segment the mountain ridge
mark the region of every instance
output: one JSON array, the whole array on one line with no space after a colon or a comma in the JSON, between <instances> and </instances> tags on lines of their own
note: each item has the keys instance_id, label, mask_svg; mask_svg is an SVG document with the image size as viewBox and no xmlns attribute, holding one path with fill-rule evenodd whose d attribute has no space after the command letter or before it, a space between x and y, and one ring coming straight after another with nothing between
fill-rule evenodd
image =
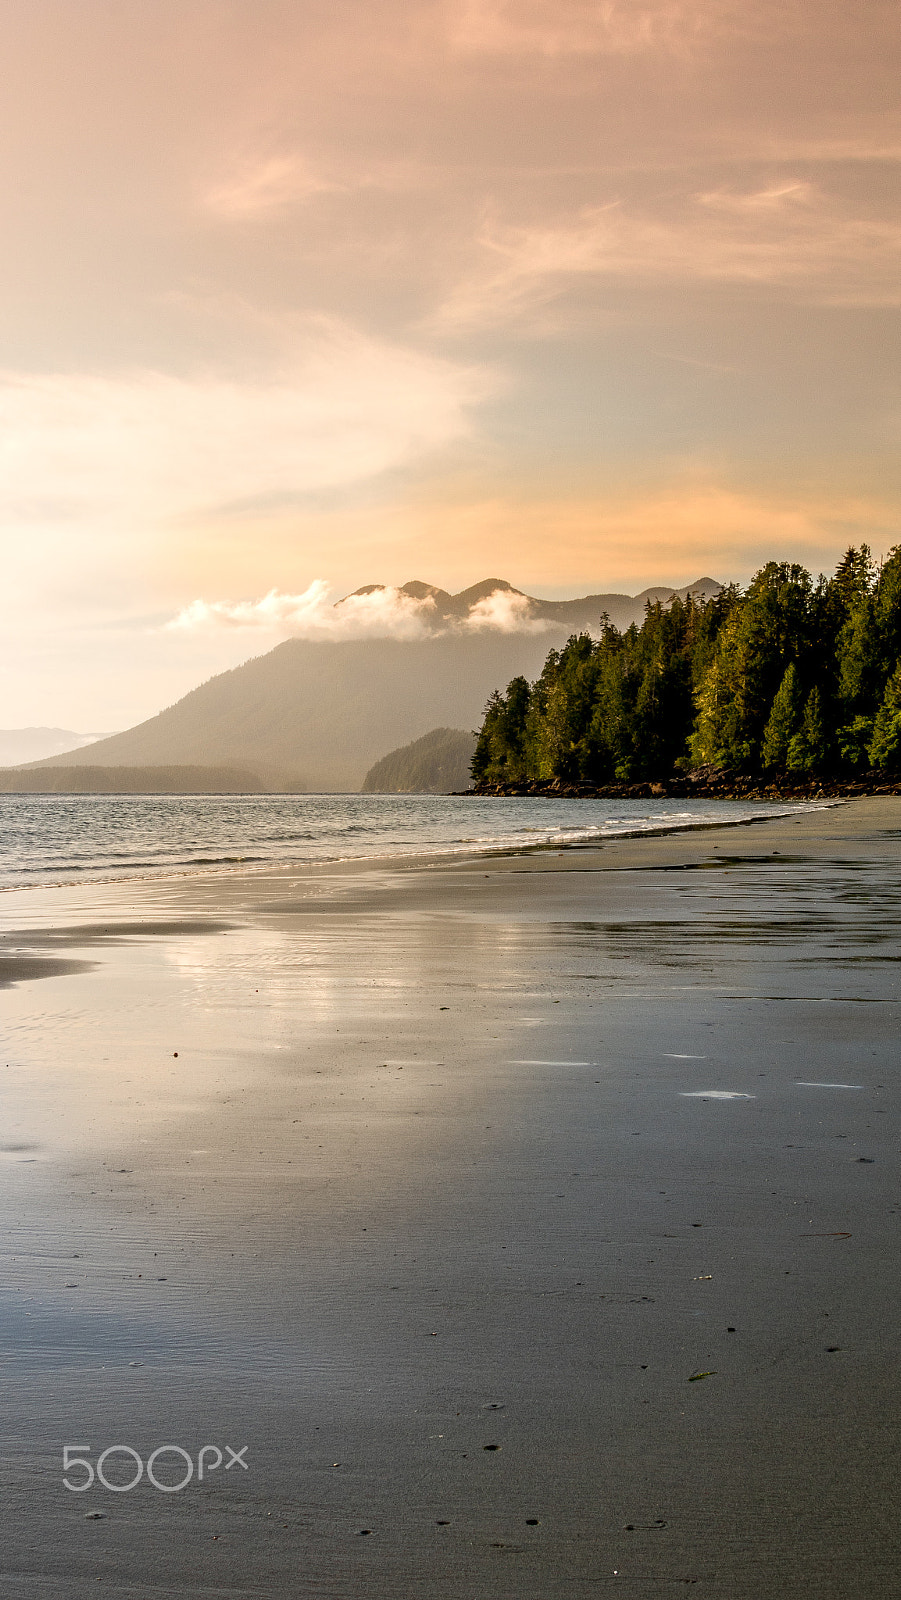
<instances>
[{"instance_id":1,"label":"mountain ridge","mask_svg":"<svg viewBox=\"0 0 901 1600\"><path fill-rule=\"evenodd\" d=\"M603 611L620 629L642 619L647 599L667 600L701 590L720 591L716 580L702 579L682 590L646 590L639 596L597 595L566 601L540 601L494 578L447 597L454 608L446 621L432 595L436 625L415 638L386 637L287 639L269 651L206 681L147 721L82 749L58 754L27 766L238 767L255 772L266 786L313 792L358 792L368 770L385 755L436 728L478 727L488 695L520 674L533 679L541 670L549 648L563 644L570 633L590 629L598 633ZM476 616L477 626L468 622L476 608L497 596L513 599L518 610L499 627ZM406 588L429 588L415 580Z\"/></svg>"},{"instance_id":2,"label":"mountain ridge","mask_svg":"<svg viewBox=\"0 0 901 1600\"><path fill-rule=\"evenodd\" d=\"M682 588L663 586L650 587L633 596L618 592L596 593L567 600L554 601L527 594L504 579L488 578L455 593L418 580L407 581L395 591L427 606L434 605L434 621L436 625L469 617L474 609L496 594L526 603L522 615L524 622L580 620L584 617L596 623L605 610L616 626L628 626L631 620L639 621L646 604L687 598L708 599L720 591L723 585L709 577L703 577ZM375 594L392 592L389 585L367 584L335 603L336 612L350 600ZM617 622L614 613L624 618L627 612L629 620Z\"/></svg>"}]
</instances>

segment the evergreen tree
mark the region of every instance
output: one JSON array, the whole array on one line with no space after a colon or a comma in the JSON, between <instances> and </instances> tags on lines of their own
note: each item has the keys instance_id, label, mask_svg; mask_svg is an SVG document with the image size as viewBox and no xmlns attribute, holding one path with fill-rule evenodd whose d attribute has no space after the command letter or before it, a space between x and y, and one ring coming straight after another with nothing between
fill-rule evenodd
<instances>
[{"instance_id":1,"label":"evergreen tree","mask_svg":"<svg viewBox=\"0 0 901 1600\"><path fill-rule=\"evenodd\" d=\"M745 594L732 586L704 605L690 600L647 606L643 623L620 633L604 618L600 639L576 635L560 650L551 650L535 684L519 677L489 699L471 770L477 782L518 783L530 779L603 782L662 778L694 761L751 773L760 767L799 771L826 770L831 763L853 768L871 760L901 769L901 683L901 546L892 551L877 577L867 546L846 551L833 578L814 581L802 566L771 562L756 574Z\"/></svg>"},{"instance_id":2,"label":"evergreen tree","mask_svg":"<svg viewBox=\"0 0 901 1600\"><path fill-rule=\"evenodd\" d=\"M528 681L521 676L511 680L505 697L495 690L487 703L482 727L478 735L471 771L475 782L497 783L521 780L526 775L525 744L526 723L530 698Z\"/></svg>"},{"instance_id":3,"label":"evergreen tree","mask_svg":"<svg viewBox=\"0 0 901 1600\"><path fill-rule=\"evenodd\" d=\"M899 661L887 685L885 695L875 718L872 741L869 750L870 757L874 766L892 771L901 770L901 661Z\"/></svg>"},{"instance_id":4,"label":"evergreen tree","mask_svg":"<svg viewBox=\"0 0 901 1600\"><path fill-rule=\"evenodd\" d=\"M625 648L623 637L610 628L600 643L597 660L596 698L586 740L586 775L597 781L627 781L631 775L632 740L631 735L631 716L626 689Z\"/></svg>"},{"instance_id":5,"label":"evergreen tree","mask_svg":"<svg viewBox=\"0 0 901 1600\"><path fill-rule=\"evenodd\" d=\"M764 732L761 755L762 763L765 768L785 769L788 759L789 746L798 729L802 708L802 692L794 662L790 663L774 699L770 715Z\"/></svg>"},{"instance_id":6,"label":"evergreen tree","mask_svg":"<svg viewBox=\"0 0 901 1600\"><path fill-rule=\"evenodd\" d=\"M742 603L733 609L719 639L716 655L698 693L698 719L692 742L692 755L695 760L752 771L759 763L763 736L772 704L789 663L807 654L810 643L812 579L801 566L769 562L755 577Z\"/></svg>"},{"instance_id":7,"label":"evergreen tree","mask_svg":"<svg viewBox=\"0 0 901 1600\"><path fill-rule=\"evenodd\" d=\"M887 683L901 654L901 546L896 546L889 553L880 571L875 591L876 611L876 625L882 652L883 684Z\"/></svg>"},{"instance_id":8,"label":"evergreen tree","mask_svg":"<svg viewBox=\"0 0 901 1600\"><path fill-rule=\"evenodd\" d=\"M882 652L876 618L876 602L872 593L863 593L856 597L838 634L836 649L836 658L838 670L838 689L844 719L862 713L863 708L871 704L884 680Z\"/></svg>"},{"instance_id":9,"label":"evergreen tree","mask_svg":"<svg viewBox=\"0 0 901 1600\"><path fill-rule=\"evenodd\" d=\"M822 699L819 688L814 686L807 698L800 728L788 744L787 764L788 770L803 771L820 770L826 765L827 753L827 739L822 707Z\"/></svg>"},{"instance_id":10,"label":"evergreen tree","mask_svg":"<svg viewBox=\"0 0 901 1600\"><path fill-rule=\"evenodd\" d=\"M858 714L853 721L838 728L835 741L840 764L844 767L856 768L868 766L870 762L869 748L873 738L874 726L873 718Z\"/></svg>"},{"instance_id":11,"label":"evergreen tree","mask_svg":"<svg viewBox=\"0 0 901 1600\"><path fill-rule=\"evenodd\" d=\"M676 599L667 608L658 603L647 608L645 622L635 641L635 692L632 739L632 767L643 777L669 773L685 753L693 708L693 680L691 650L697 608L690 599L684 603Z\"/></svg>"}]
</instances>

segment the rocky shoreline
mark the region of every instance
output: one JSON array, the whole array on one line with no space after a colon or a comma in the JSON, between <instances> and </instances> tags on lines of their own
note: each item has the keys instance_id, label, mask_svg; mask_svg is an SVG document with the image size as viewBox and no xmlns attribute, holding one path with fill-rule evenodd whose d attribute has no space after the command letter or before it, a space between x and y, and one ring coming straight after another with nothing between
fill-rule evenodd
<instances>
[{"instance_id":1,"label":"rocky shoreline","mask_svg":"<svg viewBox=\"0 0 901 1600\"><path fill-rule=\"evenodd\" d=\"M901 794L901 776L878 770L871 770L854 776L821 774L745 774L709 766L654 782L598 784L560 780L502 784L483 784L463 793L478 797L591 798L639 799L647 798L801 800Z\"/></svg>"}]
</instances>

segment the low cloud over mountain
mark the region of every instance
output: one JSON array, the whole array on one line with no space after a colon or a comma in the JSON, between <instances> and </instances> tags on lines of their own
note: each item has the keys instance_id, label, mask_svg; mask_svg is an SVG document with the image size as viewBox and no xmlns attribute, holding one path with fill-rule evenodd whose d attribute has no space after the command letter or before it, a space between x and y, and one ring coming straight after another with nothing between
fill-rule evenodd
<instances>
[{"instance_id":1,"label":"low cloud over mountain","mask_svg":"<svg viewBox=\"0 0 901 1600\"><path fill-rule=\"evenodd\" d=\"M577 600L556 602L530 597L502 579L489 578L454 595L422 581L412 581L398 587L376 584L365 586L332 604L328 582L317 578L300 594L285 594L273 589L260 599L233 602L196 599L166 625L169 630L191 632L216 629L280 632L291 638L318 640L385 638L411 640L451 632L541 633L567 624L596 630L605 611L619 627L639 618L646 602L692 593L706 599L721 587L712 579L702 579L685 589L652 588L635 597L616 594L590 595Z\"/></svg>"},{"instance_id":2,"label":"low cloud over mountain","mask_svg":"<svg viewBox=\"0 0 901 1600\"><path fill-rule=\"evenodd\" d=\"M218 675L141 725L54 760L51 765L141 768L208 767L248 769L266 786L309 791L357 791L375 761L435 728L473 729L480 724L487 696L519 673L533 679L540 671L549 649L579 630L599 631L604 613L620 629L643 618L646 601L666 601L690 591L655 588L636 596L597 594L566 601L549 601L525 595L503 580L490 578L455 595L418 580L398 589L369 585L332 606L315 584L305 596L270 596L235 606L198 602L177 620L179 627L230 627L271 632L275 615L291 638L235 669ZM701 598L718 592L718 583L704 578L689 588Z\"/></svg>"}]
</instances>

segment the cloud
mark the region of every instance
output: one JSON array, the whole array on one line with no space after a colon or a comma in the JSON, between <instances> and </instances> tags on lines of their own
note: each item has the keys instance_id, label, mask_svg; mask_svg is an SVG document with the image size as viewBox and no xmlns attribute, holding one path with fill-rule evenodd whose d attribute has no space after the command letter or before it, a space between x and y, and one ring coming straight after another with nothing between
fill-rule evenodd
<instances>
[{"instance_id":1,"label":"cloud","mask_svg":"<svg viewBox=\"0 0 901 1600\"><path fill-rule=\"evenodd\" d=\"M894 125L884 130L878 129L849 136L824 137L766 137L760 134L756 141L745 136L742 141L742 152L745 158L773 161L837 164L896 164L901 162L901 144L895 135Z\"/></svg>"},{"instance_id":2,"label":"cloud","mask_svg":"<svg viewBox=\"0 0 901 1600\"><path fill-rule=\"evenodd\" d=\"M363 193L397 196L432 191L446 175L446 167L404 153L391 157L375 155L368 151L349 158L345 153L333 156L328 175L301 152L285 150L277 154L233 160L225 175L200 188L199 201L201 208L225 223L269 222L274 214L298 207L321 195L338 195L353 198Z\"/></svg>"},{"instance_id":3,"label":"cloud","mask_svg":"<svg viewBox=\"0 0 901 1600\"><path fill-rule=\"evenodd\" d=\"M293 154L271 156L258 160L241 162L227 178L211 187L203 196L204 207L226 220L237 221L268 215L274 211L303 202L318 194L342 191L344 186L325 178L316 172L304 157Z\"/></svg>"},{"instance_id":4,"label":"cloud","mask_svg":"<svg viewBox=\"0 0 901 1600\"><path fill-rule=\"evenodd\" d=\"M699 465L656 488L609 487L607 494L538 499L512 496L467 504L384 508L375 518L375 543L361 542L355 550L363 572L377 550L379 561L405 559L414 540L428 553L431 571L454 572L462 584L471 582L489 549L500 570L533 595L636 592L647 585L681 586L704 576L746 582L767 559L801 560L815 572L831 570L849 544L868 541L879 555L897 543L898 497L843 493L825 486L817 493L774 487L769 493L730 485ZM194 601L164 626L166 632L184 638L255 638L270 645L287 636L324 640L388 637L413 640L450 631L528 633L543 632L551 624L532 615L528 596L497 589L473 606L465 618L442 618L431 598L417 599L398 587L376 587L333 604L331 586L320 578L298 595L273 590L256 601ZM353 530L343 522L323 529L336 547L353 543ZM367 533L374 531L371 511L366 517Z\"/></svg>"},{"instance_id":5,"label":"cloud","mask_svg":"<svg viewBox=\"0 0 901 1600\"><path fill-rule=\"evenodd\" d=\"M597 54L629 54L649 50L684 51L691 43L719 28L723 22L739 13L734 0L461 0L454 0L449 9L449 30L453 45L461 52L513 55L538 54L549 57Z\"/></svg>"},{"instance_id":6,"label":"cloud","mask_svg":"<svg viewBox=\"0 0 901 1600\"><path fill-rule=\"evenodd\" d=\"M816 198L813 185L806 181L791 181L760 190L736 191L721 189L708 192L700 192L693 197L697 204L725 215L743 218L755 218L770 216L785 216L788 206L797 205L811 206Z\"/></svg>"},{"instance_id":7,"label":"cloud","mask_svg":"<svg viewBox=\"0 0 901 1600\"><path fill-rule=\"evenodd\" d=\"M503 633L530 633L546 631L549 623L533 616L528 596L499 589L480 599L463 618L441 616L432 596L416 597L397 587L376 585L333 603L330 584L317 578L300 594L285 594L274 588L260 599L233 602L194 600L163 626L166 632L189 633L243 630L274 635L329 641L378 637L414 640L441 633L497 631Z\"/></svg>"},{"instance_id":8,"label":"cloud","mask_svg":"<svg viewBox=\"0 0 901 1600\"><path fill-rule=\"evenodd\" d=\"M269 379L237 380L207 375L180 377L154 371L109 375L0 373L0 511L8 528L64 525L74 535L79 525L92 535L109 526L125 536L251 507L257 512L314 494L345 489L417 461L469 434L471 409L493 389L487 369L457 364L361 335L345 325L321 321L308 329L303 348Z\"/></svg>"},{"instance_id":9,"label":"cloud","mask_svg":"<svg viewBox=\"0 0 901 1600\"><path fill-rule=\"evenodd\" d=\"M617 202L582 209L568 220L552 224L504 225L489 218L478 240L484 260L449 294L433 321L444 328L487 325L513 320L563 295L575 282L594 277L645 283L691 280L780 287L818 304L893 306L901 305L901 224L849 216L810 182L798 180L743 192L721 188L688 196L679 215L668 217L641 214Z\"/></svg>"},{"instance_id":10,"label":"cloud","mask_svg":"<svg viewBox=\"0 0 901 1600\"><path fill-rule=\"evenodd\" d=\"M498 589L478 601L470 610L465 626L473 631L496 631L504 633L533 633L547 631L549 624L545 619L533 616L529 598L525 595Z\"/></svg>"},{"instance_id":11,"label":"cloud","mask_svg":"<svg viewBox=\"0 0 901 1600\"><path fill-rule=\"evenodd\" d=\"M435 605L432 599L417 599L392 586L377 587L364 594L352 594L336 606L330 599L331 585L317 578L300 594L285 594L273 589L261 599L232 602L195 600L164 626L171 631L194 632L221 629L243 629L311 639L332 640L369 637L420 638L434 630Z\"/></svg>"}]
</instances>

